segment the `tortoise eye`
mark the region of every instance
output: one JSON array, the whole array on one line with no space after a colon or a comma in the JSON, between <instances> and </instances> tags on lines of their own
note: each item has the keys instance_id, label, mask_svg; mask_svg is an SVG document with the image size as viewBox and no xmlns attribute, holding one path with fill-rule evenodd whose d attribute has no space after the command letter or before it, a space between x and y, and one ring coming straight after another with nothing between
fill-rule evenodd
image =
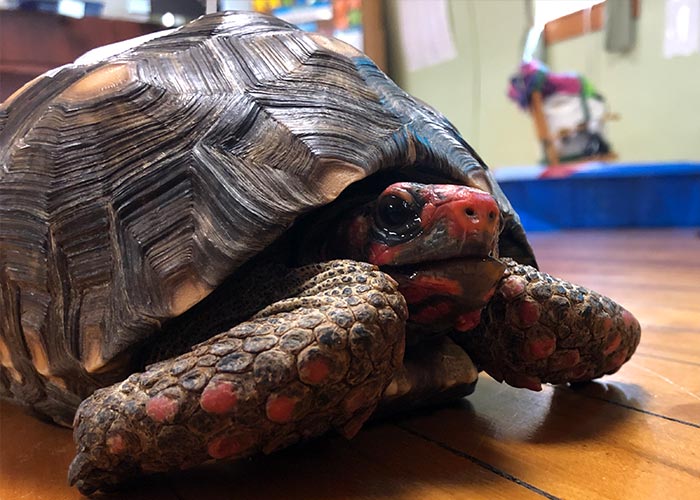
<instances>
[{"instance_id":1,"label":"tortoise eye","mask_svg":"<svg viewBox=\"0 0 700 500\"><path fill-rule=\"evenodd\" d=\"M400 235L411 231L417 223L420 224L420 216L407 200L395 195L387 195L380 199L377 206L376 217L376 223L379 228L383 229L395 234Z\"/></svg>"}]
</instances>

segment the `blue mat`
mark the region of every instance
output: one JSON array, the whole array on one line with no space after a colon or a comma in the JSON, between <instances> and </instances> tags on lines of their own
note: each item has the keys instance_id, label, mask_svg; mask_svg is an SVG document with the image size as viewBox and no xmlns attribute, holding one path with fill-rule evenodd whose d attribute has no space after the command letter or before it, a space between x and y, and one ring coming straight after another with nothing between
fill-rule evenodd
<instances>
[{"instance_id":1,"label":"blue mat","mask_svg":"<svg viewBox=\"0 0 700 500\"><path fill-rule=\"evenodd\" d=\"M527 231L587 228L700 227L700 162L677 162L677 163L621 164L590 163L561 167L512 167L493 171L499 183L520 216L524 226Z\"/></svg>"}]
</instances>

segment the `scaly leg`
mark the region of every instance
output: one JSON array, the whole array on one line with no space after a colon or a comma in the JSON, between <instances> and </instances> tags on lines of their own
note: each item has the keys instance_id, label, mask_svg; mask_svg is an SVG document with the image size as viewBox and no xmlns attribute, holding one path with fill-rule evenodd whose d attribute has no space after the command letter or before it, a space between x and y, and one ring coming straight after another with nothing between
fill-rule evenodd
<instances>
[{"instance_id":1,"label":"scaly leg","mask_svg":"<svg viewBox=\"0 0 700 500\"><path fill-rule=\"evenodd\" d=\"M632 355L640 340L641 330L638 321L626 310L610 299L598 293L542 273L529 266L521 265L511 260L506 260L508 266L494 296L482 315L482 322L477 328L469 332L454 335L453 339L465 348L477 365L499 381L504 381L513 386L539 390L542 382L555 384L590 380L617 371Z\"/></svg>"},{"instance_id":2,"label":"scaly leg","mask_svg":"<svg viewBox=\"0 0 700 500\"><path fill-rule=\"evenodd\" d=\"M190 352L155 364L119 384L99 390L81 404L75 419L75 439L78 451L69 471L69 481L86 494L141 474L190 467L209 460L236 458L260 452L268 453L300 440L317 436L334 427L347 437L355 434L375 408L403 359L406 306L393 281L371 265L347 261L335 261L292 270L302 279L296 280L292 297L274 303L245 322L194 347Z\"/></svg>"}]
</instances>

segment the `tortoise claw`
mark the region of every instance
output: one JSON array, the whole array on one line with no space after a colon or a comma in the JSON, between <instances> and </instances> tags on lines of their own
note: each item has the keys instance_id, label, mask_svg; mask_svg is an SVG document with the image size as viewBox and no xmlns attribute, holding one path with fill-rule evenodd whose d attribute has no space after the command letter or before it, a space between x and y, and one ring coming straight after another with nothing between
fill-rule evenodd
<instances>
[{"instance_id":1,"label":"tortoise claw","mask_svg":"<svg viewBox=\"0 0 700 500\"><path fill-rule=\"evenodd\" d=\"M100 488L104 488L109 480L109 475L107 475L101 470L95 467L90 456L84 453L78 453L71 463L68 472L68 482L70 486L75 486L81 494L88 496L96 492Z\"/></svg>"}]
</instances>

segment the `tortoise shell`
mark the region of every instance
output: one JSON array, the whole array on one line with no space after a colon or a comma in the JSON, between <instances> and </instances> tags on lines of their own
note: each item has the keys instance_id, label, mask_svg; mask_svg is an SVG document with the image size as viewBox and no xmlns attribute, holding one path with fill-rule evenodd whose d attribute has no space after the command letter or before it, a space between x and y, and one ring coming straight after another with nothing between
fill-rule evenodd
<instances>
[{"instance_id":1,"label":"tortoise shell","mask_svg":"<svg viewBox=\"0 0 700 500\"><path fill-rule=\"evenodd\" d=\"M303 31L272 17L250 13L223 13L200 18L184 27L147 40L97 61L82 59L40 77L0 105L0 279L2 337L0 341L0 393L65 422L81 400L96 388L123 376L118 369L129 349L154 333L163 322L188 310L290 227L300 215L329 204L350 185L383 170L420 169L448 182L470 185L493 193L500 206L505 223L499 252L528 264L535 261L516 215L483 162L444 117L402 91L363 54L338 40Z\"/></svg>"}]
</instances>

